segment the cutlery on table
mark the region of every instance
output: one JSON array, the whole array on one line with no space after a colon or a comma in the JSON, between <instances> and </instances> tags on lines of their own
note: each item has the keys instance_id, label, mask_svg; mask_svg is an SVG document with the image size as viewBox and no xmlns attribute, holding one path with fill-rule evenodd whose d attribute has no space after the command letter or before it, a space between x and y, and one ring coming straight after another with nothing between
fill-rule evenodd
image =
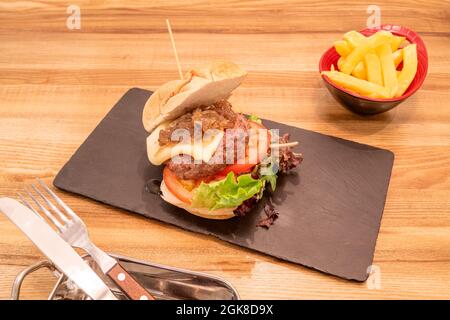
<instances>
[{"instance_id":1,"label":"cutlery on table","mask_svg":"<svg viewBox=\"0 0 450 320\"><path fill-rule=\"evenodd\" d=\"M65 241L42 219L31 210L14 199L8 198L0 198L0 211L4 213L18 228L22 230L27 237L51 260L55 266L69 278L92 299L97 300L115 300L117 299L104 282L100 278L76 252L69 244Z\"/></svg>"},{"instance_id":2,"label":"cutlery on table","mask_svg":"<svg viewBox=\"0 0 450 320\"><path fill-rule=\"evenodd\" d=\"M99 266L103 273L109 276L116 284L130 299L137 300L152 300L155 298L145 289L113 258L93 244L89 237L87 229L84 223L75 213L71 208L67 205L51 190L47 186L42 180L37 179L39 183L44 190L43 192L33 184L31 186L34 190L45 203L50 210L49 210L40 202L36 198L31 192L25 190L27 194L57 229L60 237L73 247L80 248L87 252ZM20 193L19 196L25 205L39 216L39 214L33 207ZM45 192L55 201L58 206L54 205L45 195ZM57 207L59 206L64 212L64 213Z\"/></svg>"}]
</instances>

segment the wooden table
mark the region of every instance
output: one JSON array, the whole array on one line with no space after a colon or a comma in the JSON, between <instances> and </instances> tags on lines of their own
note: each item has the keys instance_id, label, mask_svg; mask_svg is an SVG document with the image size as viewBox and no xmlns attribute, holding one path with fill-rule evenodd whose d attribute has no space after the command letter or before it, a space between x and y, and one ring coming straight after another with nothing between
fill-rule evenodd
<instances>
[{"instance_id":1,"label":"wooden table","mask_svg":"<svg viewBox=\"0 0 450 320\"><path fill-rule=\"evenodd\" d=\"M155 88L166 81L177 78L176 67L164 19L170 17L182 65L186 68L209 59L223 58L235 61L249 71L249 76L231 99L237 110L257 113L262 117L392 150L396 158L374 261L380 272L379 282L357 283L343 280L230 245L207 236L198 235L69 194L61 195L84 219L95 242L105 250L159 263L211 273L225 278L235 285L243 298L309 299L324 298L450 298L450 1L376 1L381 8L382 22L407 26L420 33L427 45L430 59L428 77L420 91L399 107L387 113L371 117L358 116L340 107L325 89L318 74L318 61L322 53L346 31L365 28L367 1L357 5L325 1L191 1L190 5L182 1L79 1L74 1L81 9L81 30L68 30L66 8L71 1L0 1L0 196L12 196L38 176L50 183L58 171L113 105L130 87ZM7 299L14 276L27 266L43 259L42 254L1 214L0 224L0 298ZM44 271L26 281L24 298L45 298L52 285L50 273Z\"/></svg>"}]
</instances>

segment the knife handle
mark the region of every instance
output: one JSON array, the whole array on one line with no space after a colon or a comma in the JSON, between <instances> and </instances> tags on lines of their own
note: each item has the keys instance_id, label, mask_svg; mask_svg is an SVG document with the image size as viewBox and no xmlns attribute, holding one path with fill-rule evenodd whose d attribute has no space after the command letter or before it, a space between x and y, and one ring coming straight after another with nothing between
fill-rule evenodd
<instances>
[{"instance_id":1,"label":"knife handle","mask_svg":"<svg viewBox=\"0 0 450 320\"><path fill-rule=\"evenodd\" d=\"M135 300L155 300L155 298L136 281L125 269L121 267L119 263L117 263L106 273L116 284L130 299Z\"/></svg>"}]
</instances>

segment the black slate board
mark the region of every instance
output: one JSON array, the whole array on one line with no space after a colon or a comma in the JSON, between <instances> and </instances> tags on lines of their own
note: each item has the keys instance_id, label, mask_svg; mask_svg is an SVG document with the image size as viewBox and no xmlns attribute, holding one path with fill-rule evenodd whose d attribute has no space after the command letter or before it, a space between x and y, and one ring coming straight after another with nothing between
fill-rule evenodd
<instances>
[{"instance_id":1,"label":"black slate board","mask_svg":"<svg viewBox=\"0 0 450 320\"><path fill-rule=\"evenodd\" d=\"M279 218L269 230L254 227L264 215L261 204L254 212L244 217L221 221L208 220L194 216L161 200L159 196L146 192L145 185L148 180L154 178L161 179L161 167L150 166L146 154L146 140L147 134L142 125L141 116L144 104L152 92L135 88L127 92L101 122L58 174L54 181L56 187L152 218L159 220L196 232L212 235L229 242L347 279L363 281L368 277L367 268L371 265L387 192L394 157L393 152L270 121L264 120L266 127L280 129L280 133L290 133L292 140L301 141L297 150L303 153L304 161L296 171L289 175L280 177L274 199L274 203L280 212Z\"/></svg>"}]
</instances>

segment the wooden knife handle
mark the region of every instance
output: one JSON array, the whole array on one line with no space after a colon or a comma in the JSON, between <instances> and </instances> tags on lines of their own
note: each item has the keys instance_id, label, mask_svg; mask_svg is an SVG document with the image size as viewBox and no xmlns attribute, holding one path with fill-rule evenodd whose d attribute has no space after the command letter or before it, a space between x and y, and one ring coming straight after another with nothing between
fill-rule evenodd
<instances>
[{"instance_id":1,"label":"wooden knife handle","mask_svg":"<svg viewBox=\"0 0 450 320\"><path fill-rule=\"evenodd\" d=\"M122 290L130 299L135 300L155 300L155 298L136 281L126 270L121 267L119 263L118 263L106 273Z\"/></svg>"}]
</instances>

